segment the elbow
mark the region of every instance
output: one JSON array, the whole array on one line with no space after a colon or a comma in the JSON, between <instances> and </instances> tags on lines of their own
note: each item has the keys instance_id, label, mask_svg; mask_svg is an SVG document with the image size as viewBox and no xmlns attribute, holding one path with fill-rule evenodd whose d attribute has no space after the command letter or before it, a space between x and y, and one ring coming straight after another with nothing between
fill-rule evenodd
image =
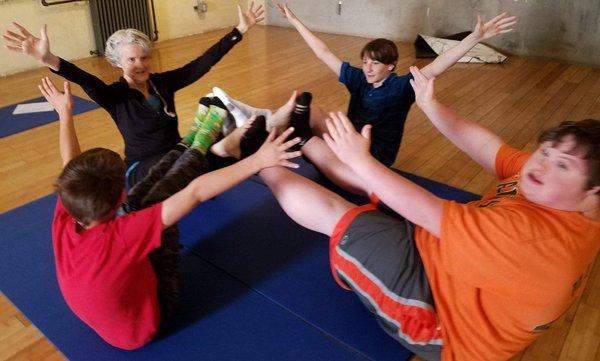
<instances>
[{"instance_id":1,"label":"elbow","mask_svg":"<svg viewBox=\"0 0 600 361\"><path fill-rule=\"evenodd\" d=\"M330 54L332 53L326 48L324 49L318 49L315 53L317 57L318 58L323 61L325 61L328 57L329 53Z\"/></svg>"}]
</instances>

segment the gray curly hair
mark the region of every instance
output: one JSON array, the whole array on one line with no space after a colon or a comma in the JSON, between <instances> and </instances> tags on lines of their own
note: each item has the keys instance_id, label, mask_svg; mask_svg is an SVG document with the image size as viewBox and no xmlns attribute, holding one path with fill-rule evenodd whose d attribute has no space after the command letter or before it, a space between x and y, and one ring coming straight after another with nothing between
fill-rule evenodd
<instances>
[{"instance_id":1,"label":"gray curly hair","mask_svg":"<svg viewBox=\"0 0 600 361\"><path fill-rule=\"evenodd\" d=\"M151 49L151 42L147 35L138 30L129 28L130 29L122 29L115 32L107 39L105 50L105 57L110 64L116 67L119 67L121 58L121 45L134 44L141 46L148 54Z\"/></svg>"}]
</instances>

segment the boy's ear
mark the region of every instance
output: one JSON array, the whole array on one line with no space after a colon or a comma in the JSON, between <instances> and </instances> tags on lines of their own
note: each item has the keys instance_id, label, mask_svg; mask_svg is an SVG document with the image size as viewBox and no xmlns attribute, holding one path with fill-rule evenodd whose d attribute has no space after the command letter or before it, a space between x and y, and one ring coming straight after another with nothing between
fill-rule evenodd
<instances>
[{"instance_id":1,"label":"boy's ear","mask_svg":"<svg viewBox=\"0 0 600 361\"><path fill-rule=\"evenodd\" d=\"M600 198L600 186L593 186L595 187L591 187L588 191L587 189L586 194L591 195L598 195Z\"/></svg>"}]
</instances>

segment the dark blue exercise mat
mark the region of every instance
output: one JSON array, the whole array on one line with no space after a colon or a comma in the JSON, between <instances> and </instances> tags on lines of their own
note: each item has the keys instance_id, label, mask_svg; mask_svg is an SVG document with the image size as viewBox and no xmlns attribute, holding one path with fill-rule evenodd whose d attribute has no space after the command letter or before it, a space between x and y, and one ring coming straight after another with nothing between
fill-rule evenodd
<instances>
[{"instance_id":1,"label":"dark blue exercise mat","mask_svg":"<svg viewBox=\"0 0 600 361\"><path fill-rule=\"evenodd\" d=\"M19 114L12 114L17 107L18 103L0 108L0 138L1 138L52 122L58 120L58 114L54 111L49 111ZM99 107L96 103L73 95L73 113L74 115L88 111ZM27 104L45 102L43 97L37 98L25 101L19 104Z\"/></svg>"},{"instance_id":2,"label":"dark blue exercise mat","mask_svg":"<svg viewBox=\"0 0 600 361\"><path fill-rule=\"evenodd\" d=\"M246 283L250 287L325 333L374 360L407 360L411 353L386 334L377 324L374 318L353 294L340 288L332 279L328 259L328 237L302 228L286 216L266 187L255 182L247 181L195 210L180 223L181 242L195 254Z\"/></svg>"},{"instance_id":3,"label":"dark blue exercise mat","mask_svg":"<svg viewBox=\"0 0 600 361\"><path fill-rule=\"evenodd\" d=\"M137 351L123 351L108 345L68 309L59 291L56 279L51 246L50 224L55 203L55 196L48 196L17 209L0 215L0 231L3 235L0 244L0 289L47 337L69 360L309 360L365 360L363 355L308 324L289 311L249 288L241 282L189 252L184 253L182 265L184 280L182 309L155 340Z\"/></svg>"},{"instance_id":4,"label":"dark blue exercise mat","mask_svg":"<svg viewBox=\"0 0 600 361\"><path fill-rule=\"evenodd\" d=\"M252 182L246 182L200 207L181 222L182 240L196 254L245 282L251 287L313 325L371 358L378 360L400 360L409 358L410 353L380 329L372 316L353 294L343 290L335 284L331 275L328 257L328 237L302 228L285 215L261 180L256 176ZM417 176L403 173L406 177L441 197L464 202L480 198L477 195ZM301 167L297 172L336 191L340 191L329 182L311 165L296 158ZM345 197L358 204L367 203L365 198L343 192Z\"/></svg>"}]
</instances>

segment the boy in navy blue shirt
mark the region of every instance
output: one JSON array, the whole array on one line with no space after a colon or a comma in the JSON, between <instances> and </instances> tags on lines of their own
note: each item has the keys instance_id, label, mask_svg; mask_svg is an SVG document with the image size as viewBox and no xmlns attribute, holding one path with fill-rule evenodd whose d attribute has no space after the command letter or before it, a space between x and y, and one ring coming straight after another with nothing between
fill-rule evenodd
<instances>
[{"instance_id":1,"label":"boy in navy blue shirt","mask_svg":"<svg viewBox=\"0 0 600 361\"><path fill-rule=\"evenodd\" d=\"M370 152L375 158L388 167L393 164L400 146L407 114L414 100L414 92L409 83L412 77L409 73L400 76L394 72L398 57L397 47L392 41L385 39L377 39L368 43L361 51L362 69L351 66L348 62L343 62L295 16L286 5L278 4L279 9L297 30L318 58L330 68L347 88L350 93L350 100L347 115L358 132L367 124L372 124ZM325 120L329 117L326 113L315 106L311 107L310 126L316 137L312 137L302 148L303 154L332 181L347 190L362 193L361 188L350 180L357 178L353 171L333 154L321 137L327 130ZM484 23L479 15L475 30L457 45L441 55L421 70L429 78L433 78L441 74L456 62L478 43L499 34L510 32L516 23L516 17L503 13Z\"/></svg>"}]
</instances>

